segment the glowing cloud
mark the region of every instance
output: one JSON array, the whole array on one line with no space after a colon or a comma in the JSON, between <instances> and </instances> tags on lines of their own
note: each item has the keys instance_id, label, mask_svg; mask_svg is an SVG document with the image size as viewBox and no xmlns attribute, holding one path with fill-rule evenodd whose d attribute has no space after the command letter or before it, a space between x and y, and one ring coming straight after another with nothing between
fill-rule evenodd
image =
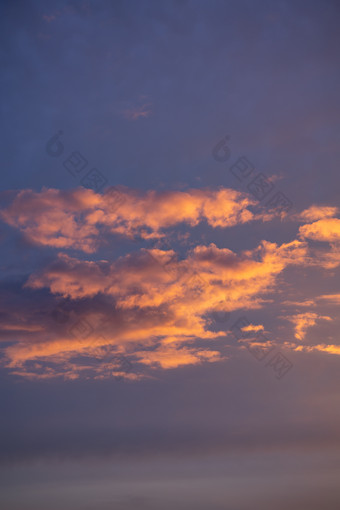
<instances>
[{"instance_id":1,"label":"glowing cloud","mask_svg":"<svg viewBox=\"0 0 340 510\"><path fill-rule=\"evenodd\" d=\"M335 304L339 304L340 306L340 294L329 294L325 295L322 295L317 298L320 300L327 301L328 303Z\"/></svg>"},{"instance_id":2,"label":"glowing cloud","mask_svg":"<svg viewBox=\"0 0 340 510\"><path fill-rule=\"evenodd\" d=\"M337 207L325 206L320 206L314 205L303 211L295 217L303 221L309 222L333 217L337 214L339 210Z\"/></svg>"},{"instance_id":3,"label":"glowing cloud","mask_svg":"<svg viewBox=\"0 0 340 510\"><path fill-rule=\"evenodd\" d=\"M301 219L318 221L300 227L300 239L280 245L263 240L256 248L236 253L227 248L220 248L215 244L199 245L189 250L183 260L173 249L145 248L125 255L115 260L83 260L61 252L53 263L30 275L24 286L35 293L47 288L54 303L63 300L71 305L70 318L66 324L53 322L41 313L32 318L28 310L23 310L20 318L14 313L7 315L0 331L2 338L11 342L5 349L5 362L8 368L24 375L76 377L92 370L97 378L125 372L115 361L107 362L108 355L123 355L141 366L167 369L221 359L219 351L205 344L218 341L226 332L211 330L211 313L260 308L269 300L265 297L275 290L278 276L289 266L310 266L318 264L332 268L340 254L338 239L340 221L330 216L336 212L335 208L313 207L301 213ZM193 227L204 221L213 228L225 228L257 220L269 220L268 214L256 214L249 209L255 205L248 195L226 188L216 190L200 189L163 192L110 188L102 195L80 188L72 191L45 189L38 193L28 190L13 193L11 203L0 212L3 220L20 230L34 243L63 249L75 248L93 254L109 234L158 240L168 236L167 229L183 224ZM295 326L295 338L303 340L307 329L320 320L332 320L328 317L309 312L286 317ZM321 256L311 251L309 238L332 242L330 250ZM286 305L314 306L317 299L326 300L330 295L299 303L286 301ZM264 330L264 326L251 324L244 330L255 334ZM107 361L93 365L91 361L103 358ZM130 379L142 377L139 373L129 374ZM196 341L205 342L204 346L197 346ZM334 294L333 302L339 298Z\"/></svg>"},{"instance_id":4,"label":"glowing cloud","mask_svg":"<svg viewBox=\"0 0 340 510\"><path fill-rule=\"evenodd\" d=\"M227 188L216 190L191 189L187 191L177 191L163 192L149 191L144 193L124 188L110 188L103 194L97 194L91 190L81 188L69 191L50 189L44 189L39 193L29 190L17 192L11 204L0 212L0 217L7 223L19 229L34 243L65 249L74 248L90 253L95 251L105 235L109 233L122 235L127 237L140 236L144 239L164 237L163 230L183 223L193 227L204 221L214 228L218 227L225 228L259 219L266 220L268 215L255 214L248 209L256 203L247 195Z\"/></svg>"},{"instance_id":5,"label":"glowing cloud","mask_svg":"<svg viewBox=\"0 0 340 510\"><path fill-rule=\"evenodd\" d=\"M306 238L318 241L331 242L329 243L340 241L340 219L334 218L328 218L324 219L321 219L311 224L304 225L299 228L299 232L302 238Z\"/></svg>"},{"instance_id":6,"label":"glowing cloud","mask_svg":"<svg viewBox=\"0 0 340 510\"><path fill-rule=\"evenodd\" d=\"M37 331L35 339L27 342L24 335L5 350L8 367L17 371L33 373L32 363L39 373L44 373L43 366L54 367L50 374L56 374L60 365L60 374L71 373L71 366L74 373L85 373L91 357L101 357L111 350L133 358L140 365L174 368L181 365L220 360L218 352L209 348L195 345L196 340L206 341L217 340L226 333L209 330L210 323L209 314L215 311L229 311L245 308L260 308L265 301L260 295L273 290L277 275L290 264L298 264L304 260L306 248L302 242L295 241L279 246L273 243L264 242L252 251L247 251L237 254L227 249L220 249L216 245L198 246L189 252L186 260L179 260L174 252L155 249L129 254L110 263L106 261L83 261L61 253L57 260L36 274L30 275L25 287L38 290L47 287L53 295L61 296L74 304L74 310L71 314L71 324L56 326L47 321L41 331ZM112 365L102 364L95 369L98 377L111 372ZM253 325L251 330L257 332L264 329L262 325ZM97 299L105 300L105 307L96 305ZM76 359L80 356L85 362Z\"/></svg>"},{"instance_id":7,"label":"glowing cloud","mask_svg":"<svg viewBox=\"0 0 340 510\"><path fill-rule=\"evenodd\" d=\"M315 325L318 320L324 320L331 321L332 319L327 316L323 316L313 312L308 312L299 314L293 315L285 318L294 324L295 334L295 338L302 341L305 337L307 329Z\"/></svg>"}]
</instances>

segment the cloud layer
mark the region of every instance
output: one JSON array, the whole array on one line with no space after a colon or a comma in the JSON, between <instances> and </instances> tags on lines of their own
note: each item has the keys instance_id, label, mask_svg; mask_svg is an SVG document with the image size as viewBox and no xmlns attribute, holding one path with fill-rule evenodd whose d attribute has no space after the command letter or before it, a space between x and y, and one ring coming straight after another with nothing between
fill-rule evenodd
<instances>
[{"instance_id":1,"label":"cloud layer","mask_svg":"<svg viewBox=\"0 0 340 510\"><path fill-rule=\"evenodd\" d=\"M73 304L71 327L69 322L65 325L54 326L51 320L38 330L35 324L27 326L27 317L23 320L21 340L19 330L18 341L6 349L7 367L25 372L32 360L38 363L51 361L58 365L68 366L68 376L76 377L78 372L87 368L76 362L76 356L102 356L108 349L129 356L138 364L168 368L205 361L216 361L223 358L219 351L209 346L209 342L225 336L225 332L212 331L210 313L217 311L231 311L244 308L253 309L260 308L265 301L262 295L274 289L276 278L287 266L299 264L304 260L306 248L303 243L296 241L279 246L273 243L264 242L254 250L242 252L238 255L227 249L220 249L216 245L198 246L189 252L186 260L179 260L172 251L142 249L138 252L124 256L111 263L79 260L61 253L57 260L28 278L24 288L38 292L46 287L56 300L62 298ZM25 338L32 329L37 333L29 343ZM105 306L96 306L96 300L105 300ZM55 375L58 369L50 367L50 373ZM103 366L98 366L98 371L103 375ZM200 340L205 342L205 347L199 344Z\"/></svg>"},{"instance_id":2,"label":"cloud layer","mask_svg":"<svg viewBox=\"0 0 340 510\"><path fill-rule=\"evenodd\" d=\"M251 212L254 202L247 195L228 189L160 192L110 188L102 195L81 188L70 191L46 189L39 193L28 190L12 193L11 202L1 213L2 219L20 230L34 243L63 249L54 260L29 276L22 289L29 293L47 293L51 302L44 312L32 315L27 307L23 307L20 314L10 311L2 320L1 337L12 342L5 349L5 364L15 373L28 376L75 378L92 371L95 377L124 376L131 379L145 376L145 368L156 367L167 369L190 364L223 360L219 342L227 333L212 327L212 315L246 309L259 309L272 300L270 295L277 291L278 278L288 266L335 268L340 261L336 259L338 219L331 217L337 212L336 208L313 206L296 217L301 221L313 221L300 226L297 239L281 244L263 240L254 248L237 252L227 248L220 248L214 243L197 245L189 249L182 259L174 249L145 248L123 255L114 260L85 260L65 253L68 248L79 249L88 254L95 252L111 233L127 237L140 236L147 240L167 239L169 229L183 224L193 227L204 221L214 228L230 227L256 220L269 220L268 214ZM332 320L329 316L307 311L285 316L294 326L296 339L303 340L309 327L321 319ZM309 242L317 240L327 247L315 249ZM253 326L254 338L265 327ZM304 306L316 306L316 300L305 301ZM132 362L136 370L125 370ZM300 303L285 301L296 307Z\"/></svg>"},{"instance_id":3,"label":"cloud layer","mask_svg":"<svg viewBox=\"0 0 340 510\"><path fill-rule=\"evenodd\" d=\"M258 219L266 219L267 215L255 214L248 208L256 203L253 199L245 194L226 188L215 190L191 189L187 191L176 191L158 192L151 190L144 193L126 188L108 188L103 195L87 189L80 188L75 190L65 191L53 189L44 189L39 193L30 190L26 190L15 193L11 204L1 211L1 217L6 223L20 229L33 243L60 248L76 248L88 253L93 253L104 240L105 235L116 233L128 237L139 236L146 239L164 237L164 230L180 224L185 224L193 227L204 221L214 228L218 227L226 228Z\"/></svg>"}]
</instances>

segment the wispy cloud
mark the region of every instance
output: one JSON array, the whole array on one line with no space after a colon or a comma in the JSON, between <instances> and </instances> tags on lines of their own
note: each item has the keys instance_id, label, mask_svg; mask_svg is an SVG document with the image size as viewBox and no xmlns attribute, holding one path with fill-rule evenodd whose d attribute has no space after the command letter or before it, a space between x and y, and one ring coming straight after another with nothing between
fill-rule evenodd
<instances>
[{"instance_id":1,"label":"wispy cloud","mask_svg":"<svg viewBox=\"0 0 340 510\"><path fill-rule=\"evenodd\" d=\"M314 312L305 312L307 313L302 313L290 316L286 316L285 318L293 323L295 332L295 339L302 340L306 337L307 329L313 326L320 320L324 320L331 321L331 317L327 316L323 316L318 314Z\"/></svg>"},{"instance_id":2,"label":"wispy cloud","mask_svg":"<svg viewBox=\"0 0 340 510\"><path fill-rule=\"evenodd\" d=\"M139 119L141 118L145 118L149 117L152 113L152 107L151 103L146 103L139 106L128 108L122 111L122 114L126 119L134 121Z\"/></svg>"},{"instance_id":3,"label":"wispy cloud","mask_svg":"<svg viewBox=\"0 0 340 510\"><path fill-rule=\"evenodd\" d=\"M318 297L317 299L327 302L331 304L336 304L336 305L340 304L340 294L326 294Z\"/></svg>"},{"instance_id":4,"label":"wispy cloud","mask_svg":"<svg viewBox=\"0 0 340 510\"><path fill-rule=\"evenodd\" d=\"M332 218L336 216L339 211L339 207L325 206L314 205L294 216L295 219L306 222L314 221L328 218Z\"/></svg>"}]
</instances>

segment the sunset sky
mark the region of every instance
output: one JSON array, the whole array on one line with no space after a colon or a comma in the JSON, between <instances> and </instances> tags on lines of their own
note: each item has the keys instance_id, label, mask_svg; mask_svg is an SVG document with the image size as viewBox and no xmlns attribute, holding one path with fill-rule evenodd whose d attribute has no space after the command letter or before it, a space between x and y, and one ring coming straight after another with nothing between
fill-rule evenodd
<instances>
[{"instance_id":1,"label":"sunset sky","mask_svg":"<svg viewBox=\"0 0 340 510\"><path fill-rule=\"evenodd\" d=\"M339 3L332 0L210 0L106 0L74 1L10 0L1 2L2 64L2 174L0 197L0 395L0 508L6 510L174 510L320 510L340 509L340 336L340 212Z\"/></svg>"}]
</instances>

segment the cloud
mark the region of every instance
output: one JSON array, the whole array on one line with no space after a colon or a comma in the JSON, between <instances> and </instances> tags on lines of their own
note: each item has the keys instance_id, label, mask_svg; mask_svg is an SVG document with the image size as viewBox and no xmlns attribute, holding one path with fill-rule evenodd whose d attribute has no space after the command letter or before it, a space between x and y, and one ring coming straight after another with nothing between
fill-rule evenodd
<instances>
[{"instance_id":1,"label":"cloud","mask_svg":"<svg viewBox=\"0 0 340 510\"><path fill-rule=\"evenodd\" d=\"M315 352L313 351L325 352L329 354L338 355L340 355L340 345L328 344L318 344L312 346L302 345L294 346L294 350L296 351ZM293 348L293 344L291 347Z\"/></svg>"},{"instance_id":2,"label":"cloud","mask_svg":"<svg viewBox=\"0 0 340 510\"><path fill-rule=\"evenodd\" d=\"M332 304L340 304L340 294L329 294L325 295L322 295L317 298L317 299L325 301Z\"/></svg>"},{"instance_id":3,"label":"cloud","mask_svg":"<svg viewBox=\"0 0 340 510\"><path fill-rule=\"evenodd\" d=\"M334 269L340 265L340 242L336 243L331 243L328 251L322 251L316 252L315 259L316 265L320 265L326 269Z\"/></svg>"},{"instance_id":4,"label":"cloud","mask_svg":"<svg viewBox=\"0 0 340 510\"><path fill-rule=\"evenodd\" d=\"M316 305L315 300L313 299L306 299L308 300L300 301L286 300L282 302L282 305L298 307L311 307Z\"/></svg>"},{"instance_id":5,"label":"cloud","mask_svg":"<svg viewBox=\"0 0 340 510\"><path fill-rule=\"evenodd\" d=\"M65 249L74 248L89 252L93 252L96 248L99 232L95 225L88 218L89 213L100 206L100 195L97 195L90 190L80 189L69 191L63 191L52 189L43 189L41 193L37 193L30 190L25 190L17 192L11 204L0 212L1 219L10 225L16 227L25 234L30 241L42 245Z\"/></svg>"},{"instance_id":6,"label":"cloud","mask_svg":"<svg viewBox=\"0 0 340 510\"><path fill-rule=\"evenodd\" d=\"M316 345L315 348L316 349L320 351L329 353L331 354L340 355L340 345L333 345L319 344L321 345Z\"/></svg>"},{"instance_id":7,"label":"cloud","mask_svg":"<svg viewBox=\"0 0 340 510\"><path fill-rule=\"evenodd\" d=\"M310 248L311 257L310 258L310 264L320 266L326 269L332 269L339 266L340 262L340 219L333 217L339 209L335 207L325 207L313 206L300 214L301 219L308 220L317 220L299 227L299 236L301 239L320 243L328 243L327 247L314 246Z\"/></svg>"},{"instance_id":8,"label":"cloud","mask_svg":"<svg viewBox=\"0 0 340 510\"><path fill-rule=\"evenodd\" d=\"M200 306L198 302L202 300L205 312L208 308L216 309L218 302L223 302L223 307L234 309L237 304L249 304L249 298L267 290L275 283L275 278L287 265L304 263L307 248L301 241L295 241L281 245L264 241L256 248L237 254L226 248L219 248L213 243L208 246L197 246L189 252L186 259L180 260L173 250L145 249L124 256L111 263L107 261L84 261L60 253L57 260L29 278L25 286L37 289L47 287L53 293L74 299L94 296L100 293L113 296L119 306L124 308L154 306L159 306L176 298L184 301L187 307L192 307L190 300L196 296L194 307Z\"/></svg>"},{"instance_id":9,"label":"cloud","mask_svg":"<svg viewBox=\"0 0 340 510\"><path fill-rule=\"evenodd\" d=\"M265 330L263 325L257 325L249 324L249 325L242 327L241 330L247 332L256 332Z\"/></svg>"},{"instance_id":10,"label":"cloud","mask_svg":"<svg viewBox=\"0 0 340 510\"><path fill-rule=\"evenodd\" d=\"M304 225L299 228L300 237L318 241L328 242L331 243L340 241L340 219L336 218L327 218L325 219L321 219L313 223Z\"/></svg>"},{"instance_id":11,"label":"cloud","mask_svg":"<svg viewBox=\"0 0 340 510\"><path fill-rule=\"evenodd\" d=\"M146 103L140 106L124 109L122 113L124 117L130 120L137 120L140 118L145 118L149 117L152 113L152 106L150 103Z\"/></svg>"},{"instance_id":12,"label":"cloud","mask_svg":"<svg viewBox=\"0 0 340 510\"><path fill-rule=\"evenodd\" d=\"M87 189L79 188L74 190L43 189L40 193L29 190L16 192L11 204L0 212L1 219L10 225L17 228L26 235L29 240L40 245L55 247L61 249L75 248L88 253L94 253L107 234L118 234L128 237L140 236L145 239L164 237L164 230L182 224L186 224L192 227L206 221L213 228L219 227L223 228L230 227L260 219L266 220L268 215L255 214L248 208L256 203L246 194L226 188L216 190L202 189L191 189L187 191L170 191L166 192L152 191L142 192L125 188L109 188L102 195Z\"/></svg>"},{"instance_id":13,"label":"cloud","mask_svg":"<svg viewBox=\"0 0 340 510\"><path fill-rule=\"evenodd\" d=\"M311 251L307 229L315 224L300 226L300 239L279 245L265 240L253 249L237 253L212 243L191 248L182 260L173 249L145 248L122 256L115 260L84 260L62 253L51 263L29 276L23 288L27 292L48 292L54 303L63 300L72 305L67 324L55 324L44 317L33 321L24 313L21 318L10 316L3 321L1 337L12 342L5 350L7 367L18 372L53 376L78 377L91 369L97 378L120 372L113 362L90 363L91 359L102 359L113 353L126 356L139 366L169 368L221 359L215 344L226 332L211 330L212 313L261 308L268 300L268 295L275 290L278 276L289 266L306 266L331 263L332 249L320 256ZM118 234L129 238L138 235L146 239L161 239L168 236L167 229L184 224L194 226L206 221L212 228L227 228L258 219L267 220L267 216L251 212L254 202L246 195L227 188L161 192L153 190L142 192L125 188L110 188L103 194L81 188L68 191L44 189L39 193L28 190L13 192L8 206L1 211L1 219L21 230L33 242L63 249L76 248L88 253L94 253L110 234ZM332 319L309 312L286 317L294 325L296 338L303 340L307 329L321 319ZM308 219L322 213L314 209L303 215ZM260 332L265 328L261 325L251 325L251 332ZM140 377L138 371L126 376L131 379ZM316 221L332 221L334 217Z\"/></svg>"},{"instance_id":14,"label":"cloud","mask_svg":"<svg viewBox=\"0 0 340 510\"><path fill-rule=\"evenodd\" d=\"M140 361L146 365L159 366L164 369L174 368L185 365L196 364L206 361L211 362L215 362L224 359L219 351L196 349L184 347L179 349L172 345L170 346L164 346L156 351L140 351L138 354Z\"/></svg>"},{"instance_id":15,"label":"cloud","mask_svg":"<svg viewBox=\"0 0 340 510\"><path fill-rule=\"evenodd\" d=\"M262 295L274 290L277 276L290 264L298 264L304 260L306 248L300 241L278 245L264 241L252 251L245 251L237 254L228 249L218 247L214 244L207 246L197 246L188 252L186 259L180 260L173 250L145 249L123 256L112 262L81 260L62 254L52 263L29 277L24 287L25 292L50 292L49 297L55 301L66 300L69 315L64 325L62 312L46 317L46 312L40 311L40 329L27 341L28 332L16 336L5 350L7 367L17 372L45 374L45 367L52 378L58 374L67 377L87 374L90 359L101 359L113 352L125 355L139 367L150 367L159 366L163 369L221 359L219 351L209 344L226 335L225 331L212 331L210 315L216 311L231 311L244 308L253 309L259 308L266 302ZM115 373L113 364L99 363L93 369L97 377L103 377ZM7 339L8 328L4 327L1 334ZM263 326L253 326L253 331L259 331ZM7 317L7 323L14 323L13 317ZM27 318L22 309L23 323ZM204 341L204 346L196 343Z\"/></svg>"},{"instance_id":16,"label":"cloud","mask_svg":"<svg viewBox=\"0 0 340 510\"><path fill-rule=\"evenodd\" d=\"M51 23L50 22L55 20L57 16L53 14L49 15L45 15L45 13L42 17L47 23Z\"/></svg>"},{"instance_id":17,"label":"cloud","mask_svg":"<svg viewBox=\"0 0 340 510\"><path fill-rule=\"evenodd\" d=\"M295 216L295 218L304 221L308 222L313 221L329 218L333 218L339 212L339 208L330 206L323 206L313 205L299 214Z\"/></svg>"},{"instance_id":18,"label":"cloud","mask_svg":"<svg viewBox=\"0 0 340 510\"><path fill-rule=\"evenodd\" d=\"M284 317L288 320L294 324L295 336L296 339L300 340L304 339L308 328L314 326L318 320L325 320L329 321L333 320L329 317L320 315L314 312L305 312L307 313L302 313L291 316Z\"/></svg>"}]
</instances>

